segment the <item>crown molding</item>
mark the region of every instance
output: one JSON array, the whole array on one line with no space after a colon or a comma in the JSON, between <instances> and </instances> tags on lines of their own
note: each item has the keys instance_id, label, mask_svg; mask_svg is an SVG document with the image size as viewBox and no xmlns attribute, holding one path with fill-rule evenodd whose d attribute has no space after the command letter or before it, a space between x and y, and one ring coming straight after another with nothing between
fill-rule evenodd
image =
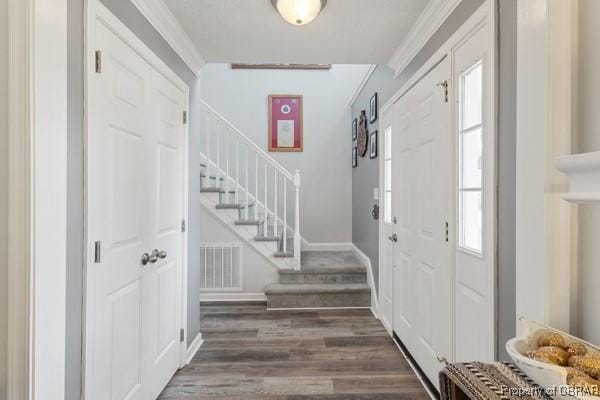
<instances>
[{"instance_id":1,"label":"crown molding","mask_svg":"<svg viewBox=\"0 0 600 400\"><path fill-rule=\"evenodd\" d=\"M370 65L363 78L359 84L357 88L348 102L348 105L351 106L354 104L360 94L367 84L372 75L377 67L376 63L372 65Z\"/></svg>"},{"instance_id":2,"label":"crown molding","mask_svg":"<svg viewBox=\"0 0 600 400\"><path fill-rule=\"evenodd\" d=\"M419 52L426 44L449 16L456 8L460 4L462 0L431 0L420 15L416 22L388 62L388 66L394 71L396 77L402 73Z\"/></svg>"},{"instance_id":3,"label":"crown molding","mask_svg":"<svg viewBox=\"0 0 600 400\"><path fill-rule=\"evenodd\" d=\"M194 44L183 28L167 6L162 0L131 0L134 5L144 16L180 57L196 76L199 76L201 69L206 63Z\"/></svg>"}]
</instances>

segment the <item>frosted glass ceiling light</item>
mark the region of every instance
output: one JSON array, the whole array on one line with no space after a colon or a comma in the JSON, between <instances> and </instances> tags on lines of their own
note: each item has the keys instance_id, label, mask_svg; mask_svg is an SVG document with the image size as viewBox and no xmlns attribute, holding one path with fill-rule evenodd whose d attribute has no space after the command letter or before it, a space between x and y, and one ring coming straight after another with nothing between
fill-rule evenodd
<instances>
[{"instance_id":1,"label":"frosted glass ceiling light","mask_svg":"<svg viewBox=\"0 0 600 400\"><path fill-rule=\"evenodd\" d=\"M294 25L304 25L309 23L315 19L323 8L327 2L327 0L271 0L273 5L285 20Z\"/></svg>"}]
</instances>

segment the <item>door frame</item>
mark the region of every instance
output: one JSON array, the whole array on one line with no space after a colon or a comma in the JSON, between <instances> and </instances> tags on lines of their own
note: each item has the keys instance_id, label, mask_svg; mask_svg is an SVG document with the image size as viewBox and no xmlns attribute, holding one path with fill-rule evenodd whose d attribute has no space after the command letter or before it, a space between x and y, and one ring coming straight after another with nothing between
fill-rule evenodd
<instances>
[{"instance_id":1,"label":"door frame","mask_svg":"<svg viewBox=\"0 0 600 400\"><path fill-rule=\"evenodd\" d=\"M456 86L452 81L455 75L454 54L456 47L485 24L489 24L491 29L488 51L490 55L490 68L493 68L493 91L489 94L485 104L489 104L492 110L489 135L493 135L488 142L495 146L484 153L497 155L498 106L497 101L498 88L497 81L498 68L497 61L497 17L496 2L492 0L487 0L473 14L402 86L380 109L381 115L390 112L396 101L409 91L430 71L445 58L449 58L451 62L451 70L449 92L450 105L451 109L452 139L451 145L448 149L452 171L451 185L454 191L456 187L457 177L456 163L457 157L455 147L458 136L456 120L456 106L454 100L456 96ZM493 334L488 346L489 354L496 355L497 345L497 328L496 324L497 310L497 288L496 283L497 263L497 158L495 155L492 164L494 179L494 200L485 214L491 216L493 237L483 240L492 240L491 252L493 256L489 267L487 283L491 300L489 304L490 316L488 323ZM456 235L452 234L448 240L452 250L452 256L450 261L452 281L450 283L453 304L455 300L455 269ZM382 244L385 239L385 227L381 218L379 224L379 250L382 255ZM456 225L456 196L452 194L450 220L452 224ZM383 173L383 158L379 156L379 167L380 199L382 195ZM452 359L454 359L455 344L454 325L455 318L453 305L452 310ZM381 271L383 259L379 257L379 267ZM380 133L384 127L379 125Z\"/></svg>"},{"instance_id":2,"label":"door frame","mask_svg":"<svg viewBox=\"0 0 600 400\"><path fill-rule=\"evenodd\" d=\"M1 326L7 323L7 386L5 395L11 399L64 398L65 388L66 273L67 183L67 1L9 0L7 36L8 46L8 183L7 294L8 300L7 321L0 321Z\"/></svg>"},{"instance_id":3,"label":"door frame","mask_svg":"<svg viewBox=\"0 0 600 400\"><path fill-rule=\"evenodd\" d=\"M87 197L89 178L89 170L87 163L90 150L87 145L91 129L94 125L93 116L89 112L95 95L93 82L96 66L94 45L96 41L93 28L97 19L101 22L156 70L185 93L184 111L188 116L187 121L184 125L183 155L182 159L183 167L182 179L183 201L183 220L188 221L189 167L189 86L180 78L145 44L107 8L98 0L87 0L85 13L86 23L84 47L84 84L85 88L84 99L85 106L84 141L84 188L85 196L84 213L85 217L84 226L85 259L84 264L84 314L82 369L82 390L85 398L89 398L87 382L91 373L87 367L90 363L86 356L91 350L90 340L85 340L91 336L91 321L93 320L91 298L88 294L91 284L87 271L93 263L94 247L89 243L88 220L88 201ZM188 228L182 232L181 283L181 291L177 307L179 316L177 321L184 334L179 346L180 369L188 363L187 333L187 300Z\"/></svg>"}]
</instances>

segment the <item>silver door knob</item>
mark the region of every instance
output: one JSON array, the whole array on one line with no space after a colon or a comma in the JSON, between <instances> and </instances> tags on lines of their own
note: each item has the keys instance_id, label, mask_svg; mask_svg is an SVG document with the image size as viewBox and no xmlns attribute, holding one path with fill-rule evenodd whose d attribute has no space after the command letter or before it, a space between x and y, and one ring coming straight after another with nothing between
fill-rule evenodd
<instances>
[{"instance_id":1,"label":"silver door knob","mask_svg":"<svg viewBox=\"0 0 600 400\"><path fill-rule=\"evenodd\" d=\"M167 252L165 251L159 251L158 249L154 249L152 255L158 258L159 259L165 259L167 256Z\"/></svg>"},{"instance_id":2,"label":"silver door knob","mask_svg":"<svg viewBox=\"0 0 600 400\"><path fill-rule=\"evenodd\" d=\"M151 258L150 254L146 253L144 253L141 258L141 264L144 266L151 262Z\"/></svg>"},{"instance_id":3,"label":"silver door knob","mask_svg":"<svg viewBox=\"0 0 600 400\"><path fill-rule=\"evenodd\" d=\"M392 242L398 242L398 237L396 233L394 233L394 234L388 237L388 239Z\"/></svg>"}]
</instances>

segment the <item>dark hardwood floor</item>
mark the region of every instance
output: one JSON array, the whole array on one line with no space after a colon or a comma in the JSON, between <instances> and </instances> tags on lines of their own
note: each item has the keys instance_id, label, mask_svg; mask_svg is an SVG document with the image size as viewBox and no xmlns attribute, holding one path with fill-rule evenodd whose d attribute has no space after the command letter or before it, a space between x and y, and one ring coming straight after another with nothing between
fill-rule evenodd
<instances>
[{"instance_id":1,"label":"dark hardwood floor","mask_svg":"<svg viewBox=\"0 0 600 400\"><path fill-rule=\"evenodd\" d=\"M178 372L161 395L160 400L197 400L204 399L227 400L355 400L430 399L425 390L379 321L375 319L368 309L285 311L267 311L264 303L242 303L234 304L202 303L201 308L201 329L205 341L191 363Z\"/></svg>"}]
</instances>

